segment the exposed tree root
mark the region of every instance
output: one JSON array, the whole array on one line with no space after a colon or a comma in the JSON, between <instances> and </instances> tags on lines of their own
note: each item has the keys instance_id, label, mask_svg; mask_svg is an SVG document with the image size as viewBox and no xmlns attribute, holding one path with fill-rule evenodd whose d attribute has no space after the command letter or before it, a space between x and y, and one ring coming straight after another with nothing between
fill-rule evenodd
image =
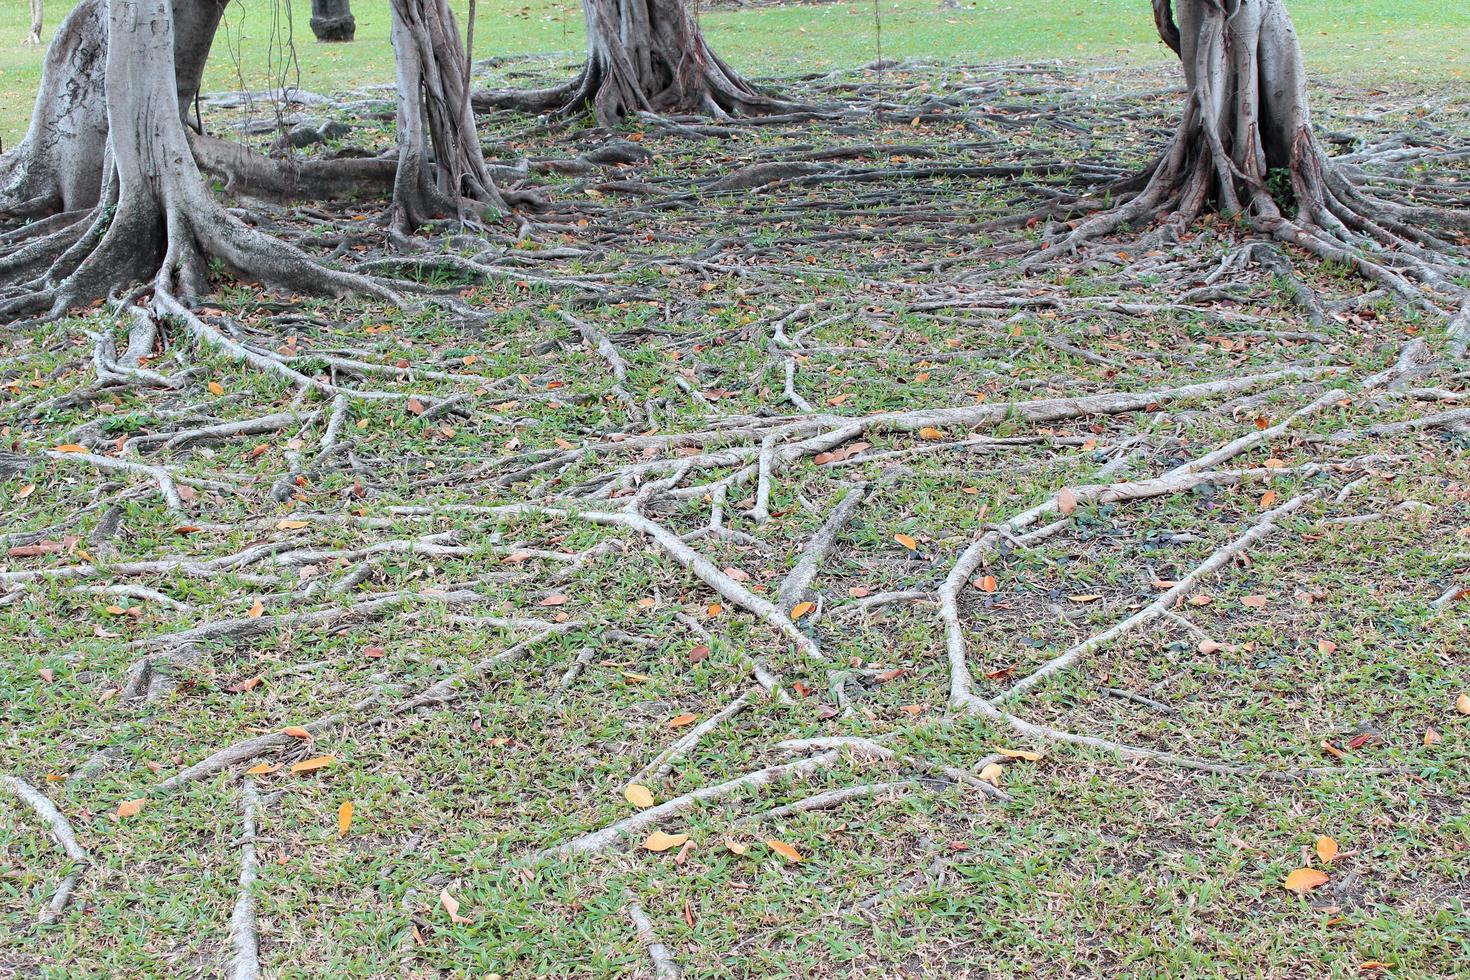
<instances>
[{"instance_id":1,"label":"exposed tree root","mask_svg":"<svg viewBox=\"0 0 1470 980\"><path fill-rule=\"evenodd\" d=\"M29 806L46 825L68 859L74 866L58 885L50 900L40 912L39 922L44 925L54 924L59 919L90 860L88 853L77 840L69 822L46 796L27 783L15 777L5 776L0 782L18 798Z\"/></svg>"},{"instance_id":2,"label":"exposed tree root","mask_svg":"<svg viewBox=\"0 0 1470 980\"><path fill-rule=\"evenodd\" d=\"M238 897L231 916L230 931L233 953L230 970L231 980L256 980L260 976L259 959L259 945L254 890L257 873L257 824L260 799L253 780L247 778L243 783L241 801L242 819L240 871L238 883Z\"/></svg>"}]
</instances>

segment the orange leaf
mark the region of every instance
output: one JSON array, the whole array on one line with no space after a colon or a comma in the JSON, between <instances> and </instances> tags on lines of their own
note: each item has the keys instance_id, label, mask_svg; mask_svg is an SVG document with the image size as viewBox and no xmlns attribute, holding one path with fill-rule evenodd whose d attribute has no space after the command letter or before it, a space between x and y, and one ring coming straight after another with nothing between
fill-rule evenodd
<instances>
[{"instance_id":1,"label":"orange leaf","mask_svg":"<svg viewBox=\"0 0 1470 980\"><path fill-rule=\"evenodd\" d=\"M693 723L697 720L698 715L691 713L684 713L672 718L667 722L667 726L671 728L683 727Z\"/></svg>"},{"instance_id":2,"label":"orange leaf","mask_svg":"<svg viewBox=\"0 0 1470 980\"><path fill-rule=\"evenodd\" d=\"M1339 845L1332 837L1323 835L1318 837L1315 843L1315 851L1321 861L1328 864L1335 859L1339 852Z\"/></svg>"},{"instance_id":3,"label":"orange leaf","mask_svg":"<svg viewBox=\"0 0 1470 980\"><path fill-rule=\"evenodd\" d=\"M793 608L790 615L792 620L798 620L814 611L816 607L815 603L808 601L800 603Z\"/></svg>"},{"instance_id":4,"label":"orange leaf","mask_svg":"<svg viewBox=\"0 0 1470 980\"><path fill-rule=\"evenodd\" d=\"M639 809L645 809L653 806L655 802L651 792L647 787L640 784L631 784L624 788L623 796L630 804Z\"/></svg>"},{"instance_id":5,"label":"orange leaf","mask_svg":"<svg viewBox=\"0 0 1470 980\"><path fill-rule=\"evenodd\" d=\"M1077 507L1077 501L1074 493L1070 489L1064 488L1057 493L1057 507L1059 512L1064 516L1069 516L1074 513Z\"/></svg>"},{"instance_id":6,"label":"orange leaf","mask_svg":"<svg viewBox=\"0 0 1470 980\"><path fill-rule=\"evenodd\" d=\"M306 728L298 726L290 726L282 730L282 734L295 738L304 739L308 740L312 738L311 734Z\"/></svg>"},{"instance_id":7,"label":"orange leaf","mask_svg":"<svg viewBox=\"0 0 1470 980\"><path fill-rule=\"evenodd\" d=\"M724 838L723 843L730 851L738 856L746 853L748 849L748 845L733 840L729 838Z\"/></svg>"},{"instance_id":8,"label":"orange leaf","mask_svg":"<svg viewBox=\"0 0 1470 980\"><path fill-rule=\"evenodd\" d=\"M995 753L1007 758L1019 759L1031 762L1036 762L1043 758L1044 753L1006 748L998 748Z\"/></svg>"},{"instance_id":9,"label":"orange leaf","mask_svg":"<svg viewBox=\"0 0 1470 980\"><path fill-rule=\"evenodd\" d=\"M795 847L786 843L775 840L765 841L769 847L784 858L789 863L800 863L803 859L801 855Z\"/></svg>"},{"instance_id":10,"label":"orange leaf","mask_svg":"<svg viewBox=\"0 0 1470 980\"><path fill-rule=\"evenodd\" d=\"M540 601L539 605L545 607L553 607L565 604L568 600L567 596L560 594L554 594Z\"/></svg>"},{"instance_id":11,"label":"orange leaf","mask_svg":"<svg viewBox=\"0 0 1470 980\"><path fill-rule=\"evenodd\" d=\"M894 535L894 540L902 546L912 551L918 551L918 543L915 538L909 535L900 533Z\"/></svg>"},{"instance_id":12,"label":"orange leaf","mask_svg":"<svg viewBox=\"0 0 1470 980\"><path fill-rule=\"evenodd\" d=\"M1455 704L1455 710L1462 715L1470 715L1470 694L1464 693L1460 693L1457 698Z\"/></svg>"},{"instance_id":13,"label":"orange leaf","mask_svg":"<svg viewBox=\"0 0 1470 980\"><path fill-rule=\"evenodd\" d=\"M688 835L682 834L669 834L659 831L654 831L643 843L643 848L654 853L663 852L682 845L688 840Z\"/></svg>"},{"instance_id":14,"label":"orange leaf","mask_svg":"<svg viewBox=\"0 0 1470 980\"><path fill-rule=\"evenodd\" d=\"M224 388L216 381L210 381L208 384L208 389L210 393L216 396L220 396L224 394Z\"/></svg>"},{"instance_id":15,"label":"orange leaf","mask_svg":"<svg viewBox=\"0 0 1470 980\"><path fill-rule=\"evenodd\" d=\"M316 771L326 768L334 764L336 760L334 756L327 755L304 760L293 764L289 767L289 771L294 774Z\"/></svg>"},{"instance_id":16,"label":"orange leaf","mask_svg":"<svg viewBox=\"0 0 1470 980\"><path fill-rule=\"evenodd\" d=\"M1093 602L1102 598L1101 594L1083 594L1081 595L1071 595L1067 597L1070 602L1082 604Z\"/></svg>"},{"instance_id":17,"label":"orange leaf","mask_svg":"<svg viewBox=\"0 0 1470 980\"><path fill-rule=\"evenodd\" d=\"M342 803L338 811L338 820L339 838L346 836L351 826L354 810L354 805L350 800Z\"/></svg>"},{"instance_id":18,"label":"orange leaf","mask_svg":"<svg viewBox=\"0 0 1470 980\"><path fill-rule=\"evenodd\" d=\"M1377 960L1368 960L1360 964L1358 968L1360 972L1376 971L1381 970L1390 970L1394 966L1389 962Z\"/></svg>"},{"instance_id":19,"label":"orange leaf","mask_svg":"<svg viewBox=\"0 0 1470 980\"><path fill-rule=\"evenodd\" d=\"M979 776L980 779L993 785L998 785L1004 768L998 763L990 763L981 769Z\"/></svg>"},{"instance_id":20,"label":"orange leaf","mask_svg":"<svg viewBox=\"0 0 1470 980\"><path fill-rule=\"evenodd\" d=\"M54 451L60 453L66 454L75 453L88 453L87 447L75 444L66 444L55 447Z\"/></svg>"},{"instance_id":21,"label":"orange leaf","mask_svg":"<svg viewBox=\"0 0 1470 980\"><path fill-rule=\"evenodd\" d=\"M141 799L135 799L120 803L116 809L116 816L120 819L131 817L139 813L147 800Z\"/></svg>"},{"instance_id":22,"label":"orange leaf","mask_svg":"<svg viewBox=\"0 0 1470 980\"><path fill-rule=\"evenodd\" d=\"M246 773L250 775L266 775L277 771L281 766L277 763L261 763L247 769Z\"/></svg>"},{"instance_id":23,"label":"orange leaf","mask_svg":"<svg viewBox=\"0 0 1470 980\"><path fill-rule=\"evenodd\" d=\"M1283 881L1284 888L1297 894L1303 895L1329 881L1329 877L1324 873L1318 870L1310 868L1300 868L1290 873Z\"/></svg>"},{"instance_id":24,"label":"orange leaf","mask_svg":"<svg viewBox=\"0 0 1470 980\"><path fill-rule=\"evenodd\" d=\"M933 427L924 427L920 429L918 434L921 439L928 441L939 441L944 438L944 434L940 429Z\"/></svg>"},{"instance_id":25,"label":"orange leaf","mask_svg":"<svg viewBox=\"0 0 1470 980\"><path fill-rule=\"evenodd\" d=\"M1275 491L1269 489L1261 497L1259 503L1260 509L1265 510L1269 509L1275 502L1277 498Z\"/></svg>"},{"instance_id":26,"label":"orange leaf","mask_svg":"<svg viewBox=\"0 0 1470 980\"><path fill-rule=\"evenodd\" d=\"M258 618L263 615L264 609L263 602L257 599L246 613L248 618Z\"/></svg>"},{"instance_id":27,"label":"orange leaf","mask_svg":"<svg viewBox=\"0 0 1470 980\"><path fill-rule=\"evenodd\" d=\"M986 575L975 580L975 587L984 592L989 593L994 593L998 588L998 582L995 576L991 575Z\"/></svg>"},{"instance_id":28,"label":"orange leaf","mask_svg":"<svg viewBox=\"0 0 1470 980\"><path fill-rule=\"evenodd\" d=\"M1427 727L1425 733L1422 743L1426 746L1432 746L1443 739L1433 727Z\"/></svg>"}]
</instances>

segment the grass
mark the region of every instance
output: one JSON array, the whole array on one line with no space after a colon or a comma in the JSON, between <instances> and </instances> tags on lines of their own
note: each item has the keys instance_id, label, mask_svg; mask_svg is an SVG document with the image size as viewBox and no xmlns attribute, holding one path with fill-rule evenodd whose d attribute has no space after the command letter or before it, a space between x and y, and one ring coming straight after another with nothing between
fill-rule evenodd
<instances>
[{"instance_id":1,"label":"grass","mask_svg":"<svg viewBox=\"0 0 1470 980\"><path fill-rule=\"evenodd\" d=\"M762 76L853 65L874 60L879 49L875 15L881 24L881 49L884 57L925 57L950 62L1064 58L1138 65L1163 61L1168 53L1157 41L1147 0L1069 0L1062 2L975 0L950 10L930 0L885 1L876 7L862 2L703 10L700 18L714 46L740 70ZM1470 57L1470 12L1460 0L1296 0L1290 5L1312 69L1330 79L1376 78L1382 82L1432 84L1464 78ZM291 7L303 89L328 92L387 82L393 77L385 3L360 3L357 40L351 45L319 45L308 29L309 4L300 0ZM476 52L480 56L580 51L584 41L580 4L490 0L479 5ZM265 87L271 77L266 70L276 24L273 0L247 0L227 8L228 30L215 45L205 90L235 89L242 71L250 87ZM29 19L25 0L0 0L0 141L9 146L23 135L42 62L42 50L22 46ZM48 5L48 30L55 26L63 6Z\"/></svg>"},{"instance_id":2,"label":"grass","mask_svg":"<svg viewBox=\"0 0 1470 980\"><path fill-rule=\"evenodd\" d=\"M1456 713L1470 639L1464 608L1429 605L1470 563L1470 455L1463 434L1326 437L1436 409L1357 389L1416 336L1443 350L1437 329L1380 302L1313 326L1273 282L1246 278L1247 297L1216 309L1259 316L1269 332L1251 336L1201 314L961 316L915 310L894 287L954 284L992 260L945 222L1014 212L1017 183L939 177L734 195L656 212L584 195L582 178L544 177L552 196L587 222L561 240L492 243L537 272L590 273L644 295L577 310L619 343L637 399L666 400L659 433L698 432L710 419L675 380L715 397L718 412L771 411L783 381L767 347L770 319L800 302L830 303L795 379L805 398L840 415L1157 387L1296 364L1333 364L1350 397L1240 460L1246 466L1377 455L1367 483L1332 501L1357 471L1273 480L1280 498L1319 488L1327 497L1202 588L1210 602L1184 609L1218 648L1167 622L1139 632L1053 678L1024 705L1028 719L1258 768L1337 767L1304 780L1199 775L1066 745L1003 771L1011 805L988 805L970 788L927 784L754 827L736 819L829 788L904 777L904 768L852 754L829 771L695 810L661 828L693 839L686 861L622 846L601 856L524 866L526 854L629 815L621 786L677 736L669 721L686 712L708 717L750 686L748 658L761 656L793 684L795 704L758 699L651 787L660 801L778 760L781 738L889 734L896 750L966 768L1017 738L980 720L946 719L944 638L931 603L900 604L871 619L815 625L833 662L903 673L853 690L854 715L830 717L828 674L637 537L562 519L494 520L463 509L561 491L634 453L579 463L550 482L497 487L472 472L516 453L596 443L623 421L607 367L556 315L570 297L515 282L463 283L466 301L492 318L482 327L358 300L303 300L221 280L210 305L231 313L246 339L269 350L362 351L376 363L473 375L474 382L372 376L370 386L404 396L470 395L471 415L425 423L402 401L352 401L347 430L363 472L325 471L283 504L269 495L300 438L308 454L322 427L303 418L328 404L171 330L156 370L193 373L179 392L131 388L87 407L34 407L92 384L90 330L127 331L106 312L0 334L5 451L31 454L84 437L167 430L180 406L229 421L295 411L303 420L278 432L146 457L191 478L231 480L178 516L130 476L109 484L76 461L45 459L0 487L3 534L55 537L62 552L6 559L5 570L235 552L255 542L333 550L449 530L467 555L386 555L346 600L399 589L419 597L387 618L270 630L158 665L176 684L152 702L115 693L141 653L127 644L206 623L340 602L301 594L312 575L337 582L355 562L289 566L136 580L194 609L41 582L0 607L0 774L22 775L56 801L94 857L61 924L36 930L35 911L68 868L32 814L0 794L0 976L170 978L223 972L238 876L241 766L168 795L150 787L222 746L342 709L365 693L425 685L505 648L515 633L452 615L566 614L586 624L460 685L456 701L378 720L362 717L268 760L329 753L337 762L314 775L264 774L257 901L266 976L648 976L648 956L624 913L624 889L634 893L688 977L1331 977L1456 977L1470 953L1464 788L1470 771L1470 717ZM1286 416L1328 385L1317 382L1040 428L1011 420L984 434L1037 436L1039 444L983 453L895 433L874 437L872 451L904 454L842 468L805 461L778 481L766 525L730 513L749 541L699 540L717 567L738 566L768 596L853 479L877 487L816 581L829 609L851 594L930 584L986 523L1098 477L1109 448L1134 439L1150 450L1115 476L1145 476ZM1064 534L996 558L996 592L969 591L962 608L973 672L1024 671L1132 611L1259 517L1263 486L1217 486L1153 501L1079 508ZM1039 156L1084 157L1087 139L1143 160L1135 118L1085 134L943 126L752 129L715 145L641 133L656 158L631 173L674 190L796 144L928 143L943 160L979 164L1007 140L1036 141ZM1139 288L1105 268L1029 285L1136 302L1178 299L1177 282ZM1342 844L1327 886L1301 898L1280 888L1325 834ZM1367 137L1359 90L1341 86L1318 105L1324 125ZM1298 270L1330 300L1365 290L1341 271L1303 263ZM1213 265L1235 244L1229 228L1213 224L1186 244ZM1158 118L1162 74L1140 71L1121 81ZM557 557L603 542L613 548L556 585ZM1394 93L1375 128L1408 125L1420 100ZM658 516L681 532L707 520L702 500ZM118 502L122 533L94 541L102 499ZM452 610L432 591L474 580L474 606ZM1107 687L1146 693L1174 710L1165 714L1103 693ZM65 781L104 748L117 759L87 778ZM741 276L680 261L697 257L775 277ZM558 695L562 674L589 647L583 675ZM1373 735L1337 762L1320 747ZM450 923L439 896L447 890L468 922ZM1464 376L1423 378L1466 397ZM366 62L344 71L342 84L372 81ZM436 509L427 522L394 511L408 503ZM892 214L879 192L900 193L911 210ZM771 840L797 847L802 863L778 859ZM118 801L143 798L140 814L116 818ZM338 808L350 800L356 816L339 836ZM1094 360L1047 347L1060 335ZM937 258L956 260L943 274L915 270ZM1309 344L1270 330L1319 332ZM742 251L754 227L766 252ZM542 258L555 245L586 254Z\"/></svg>"}]
</instances>

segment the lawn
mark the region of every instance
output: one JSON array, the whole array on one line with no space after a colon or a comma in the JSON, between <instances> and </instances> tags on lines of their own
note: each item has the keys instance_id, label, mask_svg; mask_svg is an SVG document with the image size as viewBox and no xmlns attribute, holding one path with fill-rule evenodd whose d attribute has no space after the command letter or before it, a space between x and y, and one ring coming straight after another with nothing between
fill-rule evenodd
<instances>
[{"instance_id":1,"label":"lawn","mask_svg":"<svg viewBox=\"0 0 1470 980\"><path fill-rule=\"evenodd\" d=\"M949 9L931 0L902 0L893 4L834 3L701 11L701 20L714 46L738 68L760 75L855 65L875 59L880 49L885 57L920 57L952 62L1060 58L1133 64L1157 62L1168 54L1157 41L1147 0L978 0ZM1290 5L1313 69L1332 79L1364 77L1427 85L1464 77L1470 66L1470 8L1456 0L1298 0ZM290 20L278 20L270 0L248 0L227 10L229 44L217 44L205 90L236 89L241 72L251 86L265 86L270 78L263 70L273 38L294 31L302 88L328 92L389 81L393 72L386 3L359 3L357 42L329 47L316 43L307 25L310 5L302 0L281 8L292 13ZM576 52L584 44L581 4L488 0L479 4L476 52L479 56ZM0 141L9 146L23 134L42 61L42 51L21 45L29 22L25 0L0 0ZM64 5L48 3L48 28L53 27Z\"/></svg>"}]
</instances>

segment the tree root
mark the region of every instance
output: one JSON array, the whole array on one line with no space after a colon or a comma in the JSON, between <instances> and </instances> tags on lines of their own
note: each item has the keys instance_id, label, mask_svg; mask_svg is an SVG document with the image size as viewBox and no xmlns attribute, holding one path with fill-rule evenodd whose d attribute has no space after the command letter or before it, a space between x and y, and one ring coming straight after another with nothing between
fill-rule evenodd
<instances>
[{"instance_id":1,"label":"tree root","mask_svg":"<svg viewBox=\"0 0 1470 980\"><path fill-rule=\"evenodd\" d=\"M74 867L62 880L39 916L39 923L49 925L58 921L90 860L90 856L77 840L69 822L46 796L25 782L15 777L4 776L0 782L18 798L29 806L44 823Z\"/></svg>"}]
</instances>

